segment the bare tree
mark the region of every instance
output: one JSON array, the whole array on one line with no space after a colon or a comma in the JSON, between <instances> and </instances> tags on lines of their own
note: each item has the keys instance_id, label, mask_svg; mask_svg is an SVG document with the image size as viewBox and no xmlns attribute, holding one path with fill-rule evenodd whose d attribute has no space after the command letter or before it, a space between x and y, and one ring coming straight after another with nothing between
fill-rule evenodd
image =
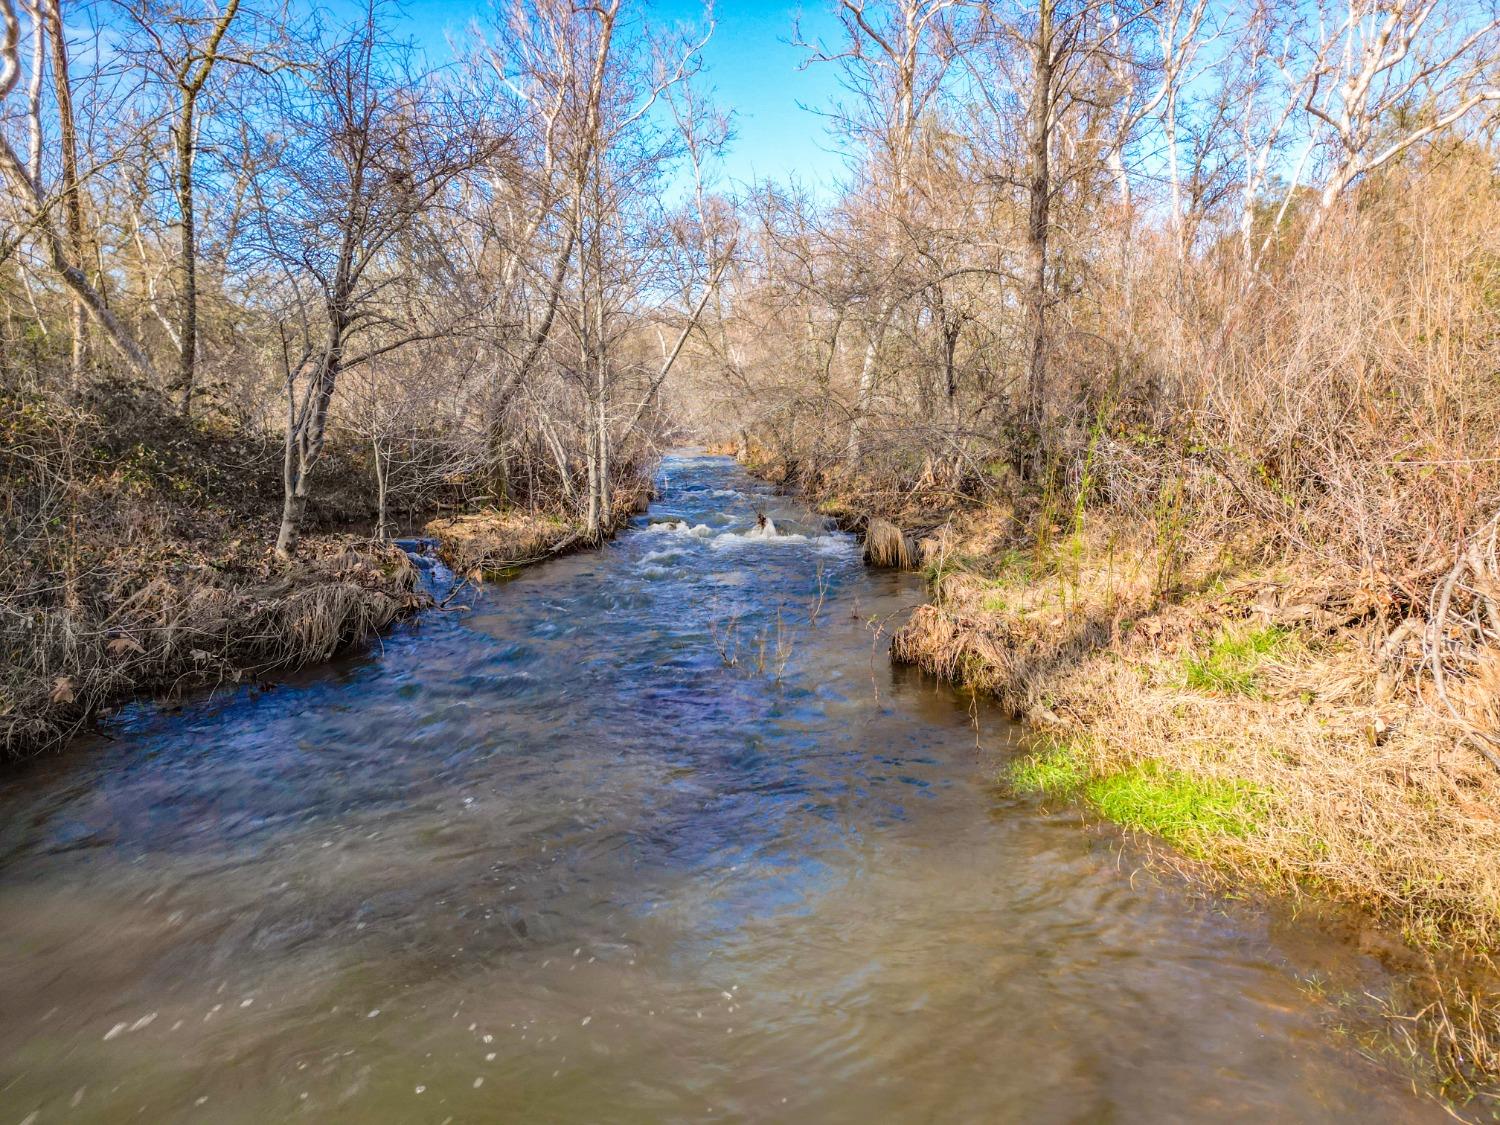
<instances>
[{"instance_id":1,"label":"bare tree","mask_svg":"<svg viewBox=\"0 0 1500 1125\"><path fill-rule=\"evenodd\" d=\"M82 231L82 204L79 190L75 134L70 101L66 110L54 95L62 133L70 139L63 144L64 169L60 191L54 192L43 186L41 152L43 88L36 69L28 86L26 116L31 125L32 149L24 162L6 136L0 133L0 171L16 205L46 251L51 268L71 293L76 307L73 327L75 376L81 370L86 346L86 327L76 318L80 310L98 324L121 359L153 384L157 381L155 368L144 349L112 311L103 293L90 281L85 264ZM0 106L8 99L18 85L23 69L20 57L21 28L12 0L0 0ZM54 59L53 73L63 87L70 86L65 54L60 64ZM51 18L37 19L34 25L39 35L43 26L62 27L54 5ZM66 232L58 230L53 214L61 207L68 223ZM62 39L60 29L50 38L55 52ZM40 66L44 51L34 48L33 63Z\"/></svg>"},{"instance_id":2,"label":"bare tree","mask_svg":"<svg viewBox=\"0 0 1500 1125\"><path fill-rule=\"evenodd\" d=\"M1500 55L1500 18L1461 0L1356 0L1327 10L1320 7L1310 80L1302 105L1313 133L1321 124L1328 141L1327 171L1308 235L1314 237L1335 203L1356 180L1390 162L1418 143L1483 108L1491 117L1500 114L1500 81L1494 60Z\"/></svg>"},{"instance_id":3,"label":"bare tree","mask_svg":"<svg viewBox=\"0 0 1500 1125\"><path fill-rule=\"evenodd\" d=\"M807 42L811 61L837 64L853 103L834 111L835 126L865 146L864 180L878 223L882 260L872 263L865 300L865 344L848 434L846 457L851 468L860 465L864 427L880 375L880 351L905 294L914 287L899 279L907 260L905 239L914 220L914 166L922 120L941 91L952 55L953 33L950 16L958 0L896 0L890 4L869 0L841 0L837 14L843 30L843 42L836 47Z\"/></svg>"},{"instance_id":4,"label":"bare tree","mask_svg":"<svg viewBox=\"0 0 1500 1125\"><path fill-rule=\"evenodd\" d=\"M167 93L173 161L171 184L178 234L175 274L177 311L170 337L177 354L172 386L184 414L190 412L195 395L199 347L199 326L197 166L205 102L210 80L221 63L231 66L256 65L247 45L234 44L228 37L242 11L242 0L228 0L221 8L212 4L199 13L186 6L145 1L130 13L149 44L145 62Z\"/></svg>"},{"instance_id":5,"label":"bare tree","mask_svg":"<svg viewBox=\"0 0 1500 1125\"><path fill-rule=\"evenodd\" d=\"M46 16L46 25L50 32L54 98L59 129L59 145L61 156L61 202L72 261L82 268L87 256L84 224L83 195L80 184L77 128L73 110L72 85L67 42L60 0L49 0ZM88 324L87 306L83 297L75 297L73 328L73 362L75 379L80 378L87 362Z\"/></svg>"},{"instance_id":6,"label":"bare tree","mask_svg":"<svg viewBox=\"0 0 1500 1125\"><path fill-rule=\"evenodd\" d=\"M1142 6L1089 0L1039 0L1033 5L983 3L966 61L1000 127L1001 145L991 176L995 182L1020 190L1026 211L1023 291L1026 311L1025 373L1022 418L1033 440L1038 466L1048 424L1049 313L1054 304L1052 245L1055 209L1061 192L1092 177L1110 159L1106 133L1092 121L1095 113L1107 117L1114 107L1107 93L1112 63L1131 58L1126 41L1142 31ZM1058 167L1059 138L1069 137L1066 166ZM1015 134L1016 152L1006 152L1006 134ZM1068 132L1070 119L1080 122Z\"/></svg>"},{"instance_id":7,"label":"bare tree","mask_svg":"<svg viewBox=\"0 0 1500 1125\"><path fill-rule=\"evenodd\" d=\"M370 17L346 39L325 49L326 56L297 70L297 83L282 100L282 119L290 126L288 139L278 145L278 158L258 186L262 216L261 253L285 274L292 330L282 329L282 360L287 399L282 511L276 554L288 558L295 550L311 486L311 473L324 451L330 407L340 373L417 341L455 331L455 326L430 310L421 310L415 272L402 253L454 183L475 168L494 150L497 141L484 135L464 106L453 102L437 85L407 71L406 60L386 44L374 19Z\"/></svg>"}]
</instances>

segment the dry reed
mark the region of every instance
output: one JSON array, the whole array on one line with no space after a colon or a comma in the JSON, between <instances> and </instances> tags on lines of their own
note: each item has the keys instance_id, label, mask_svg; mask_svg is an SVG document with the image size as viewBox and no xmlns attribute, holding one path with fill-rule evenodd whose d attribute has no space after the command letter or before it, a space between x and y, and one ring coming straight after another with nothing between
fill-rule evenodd
<instances>
[{"instance_id":1,"label":"dry reed","mask_svg":"<svg viewBox=\"0 0 1500 1125\"><path fill-rule=\"evenodd\" d=\"M914 562L914 554L907 537L898 526L887 520L872 516L866 525L863 536L863 551L866 562L876 567L910 569Z\"/></svg>"}]
</instances>

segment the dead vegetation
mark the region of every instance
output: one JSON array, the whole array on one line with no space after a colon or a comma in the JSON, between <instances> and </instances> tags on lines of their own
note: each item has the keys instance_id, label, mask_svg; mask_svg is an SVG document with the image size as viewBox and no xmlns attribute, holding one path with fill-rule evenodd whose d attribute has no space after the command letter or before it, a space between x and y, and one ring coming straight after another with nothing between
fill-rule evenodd
<instances>
[{"instance_id":1,"label":"dead vegetation","mask_svg":"<svg viewBox=\"0 0 1500 1125\"><path fill-rule=\"evenodd\" d=\"M825 373L815 386L765 351L752 396L735 387L737 452L765 477L807 492L843 527L861 531L879 522L904 530L932 584L932 599L893 640L894 656L997 696L1064 749L1027 767L1070 788L1070 796L1193 851L1209 876L1351 903L1405 938L1418 1031L1460 1089L1495 1089L1500 998L1492 962L1500 943L1500 457L1500 303L1500 193L1490 141L1457 134L1413 150L1348 188L1344 204L1310 220L1311 201L1291 194L1262 251L1245 256L1228 230L1233 208L1205 218L1205 237L1192 252L1099 197L1067 199L1072 229L1091 233L1056 253L1076 267L1079 289L1053 305L1043 421L1027 416L1024 306L1001 284L932 285L895 318L899 334L848 341L840 274L829 276L827 314L808 296L796 319L742 294L745 356L775 336ZM1252 818L1194 819L1242 785L1254 793ZM786 254L815 260L824 235L787 220ZM1004 215L985 228L988 247L1016 241ZM964 310L952 337L939 332L956 303ZM846 437L854 413L860 420L857 452ZM815 322L829 335L802 346ZM947 244L932 230L922 253Z\"/></svg>"},{"instance_id":2,"label":"dead vegetation","mask_svg":"<svg viewBox=\"0 0 1500 1125\"><path fill-rule=\"evenodd\" d=\"M149 389L108 382L87 388L80 401L34 394L0 395L0 535L7 546L0 560L0 758L21 757L60 745L110 707L138 694L177 695L187 689L231 683L313 663L367 640L399 617L429 603L407 554L383 539L333 529L375 522L378 515L363 449L345 442L330 444L321 458L319 486L304 518L310 531L294 560L272 559L281 465L275 436L246 431L223 419L188 419ZM524 565L589 542L577 520L524 510L453 517L433 524L453 569L468 574ZM650 494L639 469L621 468L607 529L617 528Z\"/></svg>"},{"instance_id":3,"label":"dead vegetation","mask_svg":"<svg viewBox=\"0 0 1500 1125\"><path fill-rule=\"evenodd\" d=\"M326 659L424 603L411 561L397 548L345 533L311 536L301 558L289 565L273 563L267 551L274 505L259 502L277 491L275 463L257 442L231 432L210 432L167 411L149 394L115 392L79 409L37 397L5 399L0 410L0 514L7 550L0 568L0 757L22 756L60 744L109 706L140 692L177 693L188 688L232 682ZM345 520L349 510L324 506L313 515L326 523ZM332 478L324 498L343 494ZM328 468L335 471L343 459L335 453Z\"/></svg>"},{"instance_id":4,"label":"dead vegetation","mask_svg":"<svg viewBox=\"0 0 1500 1125\"><path fill-rule=\"evenodd\" d=\"M314 540L317 554L292 573L227 575L210 562L169 575L113 572L103 584L68 594L64 605L18 609L14 600L6 602L3 641L6 671L0 682L0 753L19 757L63 743L106 707L143 691L175 695L186 689L228 683L319 662L369 638L403 614L427 602L416 590L416 570L402 552L388 545L373 546L352 540Z\"/></svg>"},{"instance_id":5,"label":"dead vegetation","mask_svg":"<svg viewBox=\"0 0 1500 1125\"><path fill-rule=\"evenodd\" d=\"M559 553L582 539L582 531L559 516L522 510L508 511L485 510L478 512L436 518L423 528L426 534L437 539L439 556L456 574L485 576L486 572L497 572L535 562Z\"/></svg>"},{"instance_id":6,"label":"dead vegetation","mask_svg":"<svg viewBox=\"0 0 1500 1125\"><path fill-rule=\"evenodd\" d=\"M563 539L543 513L488 528L497 541L481 550L477 524L454 527L477 565L512 565L572 542L598 542L641 500L640 471L654 461L664 427L660 391L721 280L735 242L713 200L670 201L680 161L709 161L727 139L688 90L704 40L679 23L670 34L632 6L506 1L480 12L446 66L420 62L375 8L328 20L308 6L183 5L166 12L121 5L79 24L60 5L0 3L0 558L0 757L51 746L130 690L170 690L317 660L379 628L416 603L411 568L385 540L392 524L446 506L562 513ZM647 105L671 102L678 143L659 143ZM113 43L107 60L77 37L99 33Z\"/></svg>"},{"instance_id":7,"label":"dead vegetation","mask_svg":"<svg viewBox=\"0 0 1500 1125\"><path fill-rule=\"evenodd\" d=\"M873 516L865 526L863 538L863 551L866 562L878 567L909 569L914 562L914 554L905 535L899 527L887 520Z\"/></svg>"},{"instance_id":8,"label":"dead vegetation","mask_svg":"<svg viewBox=\"0 0 1500 1125\"><path fill-rule=\"evenodd\" d=\"M558 511L489 508L478 511L439 517L426 523L424 533L438 540L438 554L455 573L480 580L555 557L571 550L596 544L584 524ZM645 511L651 497L651 484L639 471L616 482L612 497L612 510L603 523L601 534L609 536L625 524L633 514Z\"/></svg>"}]
</instances>

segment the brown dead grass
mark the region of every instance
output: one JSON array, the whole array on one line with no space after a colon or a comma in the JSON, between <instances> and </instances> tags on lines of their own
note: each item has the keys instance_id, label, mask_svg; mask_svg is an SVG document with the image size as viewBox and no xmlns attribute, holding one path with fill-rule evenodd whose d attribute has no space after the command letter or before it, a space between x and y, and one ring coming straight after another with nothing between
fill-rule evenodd
<instances>
[{"instance_id":1,"label":"brown dead grass","mask_svg":"<svg viewBox=\"0 0 1500 1125\"><path fill-rule=\"evenodd\" d=\"M423 531L439 541L439 555L455 573L469 575L475 572L497 571L528 564L553 556L582 538L580 529L553 515L522 510L502 511L490 510L439 518L428 523Z\"/></svg>"},{"instance_id":2,"label":"brown dead grass","mask_svg":"<svg viewBox=\"0 0 1500 1125\"><path fill-rule=\"evenodd\" d=\"M175 693L320 661L365 638L422 603L415 569L401 551L350 535L320 533L361 513L361 503L334 503L313 513L297 561L289 567L271 558L280 488L276 451L264 438L216 423L190 421L148 392L113 385L97 387L83 404L36 396L0 396L0 758L24 756L60 745L102 711L137 693ZM358 500L363 479L343 454L326 457L318 481L328 494Z\"/></svg>"},{"instance_id":3,"label":"brown dead grass","mask_svg":"<svg viewBox=\"0 0 1500 1125\"><path fill-rule=\"evenodd\" d=\"M234 569L212 560L161 568L148 559L131 568L121 564L54 604L7 615L0 642L5 661L0 676L0 757L22 757L60 745L105 709L133 695L152 692L175 693L313 664L370 637L400 616L429 603L418 590L417 570L399 549L346 537L313 537L304 541L303 556L292 569Z\"/></svg>"},{"instance_id":4,"label":"brown dead grass","mask_svg":"<svg viewBox=\"0 0 1500 1125\"><path fill-rule=\"evenodd\" d=\"M869 520L864 531L863 553L867 563L878 567L910 569L914 561L914 553L905 535L900 528L890 521L876 517Z\"/></svg>"},{"instance_id":5,"label":"brown dead grass","mask_svg":"<svg viewBox=\"0 0 1500 1125\"><path fill-rule=\"evenodd\" d=\"M423 533L438 540L438 554L455 573L481 579L489 572L501 572L541 562L576 548L592 545L582 526L550 511L487 508L483 510L436 518L425 525ZM650 481L642 477L617 481L612 494L612 511L604 529L607 537L625 525L633 515L646 511L653 495Z\"/></svg>"}]
</instances>

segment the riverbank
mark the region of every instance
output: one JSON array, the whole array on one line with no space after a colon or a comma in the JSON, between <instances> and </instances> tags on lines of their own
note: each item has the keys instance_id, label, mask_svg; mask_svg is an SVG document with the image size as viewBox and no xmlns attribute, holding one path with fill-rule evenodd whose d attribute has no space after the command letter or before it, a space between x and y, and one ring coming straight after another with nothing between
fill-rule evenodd
<instances>
[{"instance_id":1,"label":"riverbank","mask_svg":"<svg viewBox=\"0 0 1500 1125\"><path fill-rule=\"evenodd\" d=\"M182 693L304 668L366 642L398 620L432 604L407 553L392 544L338 529L373 522L370 477L355 451L332 446L325 452L296 560L280 561L271 554L280 502L279 445L218 423L182 419L171 406L137 390L104 389L79 407L39 398L0 399L0 528L6 548L0 567L0 760L27 757L61 746L119 704L145 695L175 700ZM441 519L449 565L461 573L509 570L585 544L577 529L550 515L483 512ZM640 490L626 488L620 494L611 532L641 503Z\"/></svg>"},{"instance_id":2,"label":"riverbank","mask_svg":"<svg viewBox=\"0 0 1500 1125\"><path fill-rule=\"evenodd\" d=\"M173 698L184 692L302 667L361 643L402 616L428 603L410 559L396 547L337 530L367 515L364 482L353 459L333 449L297 560L286 564L271 556L280 489L278 451L268 442L223 424L183 420L170 405L138 390L105 387L80 405L36 397L0 401L0 495L6 548L0 587L0 759L24 757L60 746L117 704L145 694Z\"/></svg>"},{"instance_id":3,"label":"riverbank","mask_svg":"<svg viewBox=\"0 0 1500 1125\"><path fill-rule=\"evenodd\" d=\"M146 694L174 698L185 691L253 679L318 663L367 640L399 618L431 602L418 588L417 570L400 549L347 536L319 536L306 539L297 565L288 568L238 556L235 544L208 545L196 560L97 568L69 588L77 594L70 605L10 611L4 639L6 669L0 689L0 752L9 757L24 757L58 747L116 705Z\"/></svg>"},{"instance_id":4,"label":"riverbank","mask_svg":"<svg viewBox=\"0 0 1500 1125\"><path fill-rule=\"evenodd\" d=\"M1494 1099L1500 1076L1500 983L1494 959L1500 938L1500 776L1464 737L1423 676L1419 629L1392 625L1377 609L1328 583L1306 561L1269 564L1246 544L1164 543L1153 528L1129 527L1101 513L1080 511L1038 521L1037 513L915 489L899 496L864 493L846 484L813 497L840 525L878 532L866 555L895 562L894 542L928 577L930 598L893 637L892 657L996 698L1037 732L1034 748L1007 767L1001 780L1013 793L1077 805L1169 845L1160 857L1223 891L1267 890L1303 901L1327 900L1352 906L1375 924L1356 927L1359 947L1397 971L1412 987L1392 1018L1421 1017L1417 1039L1452 1083L1454 1096ZM1470 721L1494 721L1495 684L1474 677L1448 691ZM760 464L761 475L788 480L785 466Z\"/></svg>"},{"instance_id":5,"label":"riverbank","mask_svg":"<svg viewBox=\"0 0 1500 1125\"><path fill-rule=\"evenodd\" d=\"M1081 833L1073 819L996 791L986 766L1009 755L1017 729L992 707L879 658L870 622L895 620L919 590L911 575L865 568L845 535L821 534L813 513L719 458L672 455L646 529L507 581L465 588L469 612L431 614L383 642L381 657L296 677L273 693L231 691L172 715L144 709L88 753L53 756L0 786L0 946L16 953L0 962L0 1085L17 1115L62 1118L83 1086L83 1108L97 1120L235 1112L252 1120L526 1116L561 1121L636 1118L1003 1120L1444 1120L1394 1064L1329 1031L1330 1008L1306 974L1324 973L1328 991L1378 978L1330 943L1248 906L1223 909L1166 878L1122 879L1113 833Z\"/></svg>"}]
</instances>

